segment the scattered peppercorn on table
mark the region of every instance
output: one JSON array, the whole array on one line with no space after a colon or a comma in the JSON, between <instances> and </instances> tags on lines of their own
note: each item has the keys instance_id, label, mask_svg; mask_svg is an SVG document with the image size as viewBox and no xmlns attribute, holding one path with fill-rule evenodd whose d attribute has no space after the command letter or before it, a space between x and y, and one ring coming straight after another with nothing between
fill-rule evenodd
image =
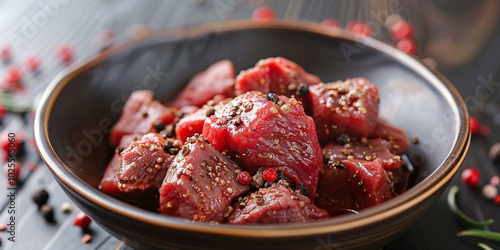
<instances>
[{"instance_id":1,"label":"scattered peppercorn on table","mask_svg":"<svg viewBox=\"0 0 500 250\"><path fill-rule=\"evenodd\" d=\"M264 23L279 19L305 20L320 23L326 29L340 27L356 34L372 36L390 43L405 52L421 58L431 67L436 66L435 60L424 56L430 50L425 36L431 31L424 29L426 7L415 3L408 4L400 3L397 8L385 9L364 1L324 1L312 3L302 0L289 1L223 0L160 1L137 2L133 1L101 1L97 2L52 0L42 1L7 1L0 4L0 32L0 74L2 78L0 85L0 156L5 174L0 175L0 181L6 184L0 188L0 249L132 249L103 230L73 204L60 188L38 154L33 137L33 117L37 99L49 82L70 63L89 59L110 46L146 36L160 29L188 26L201 23L245 18ZM493 33L478 58L460 70L442 70L462 94L472 116L471 121L472 140L468 155L450 187L455 186L453 201L460 211L477 222L489 221L476 229L500 232L500 202L499 187L500 157L500 118L500 100L499 95L500 61L496 47L500 38L499 33ZM447 202L448 193L444 193L428 212L405 232L383 249L465 249L483 247L500 248L500 242L465 235L475 235L476 231L463 232L459 238L456 233L473 228L460 220L460 216L452 212ZM243 171L236 176L241 183L250 182L249 172ZM269 172L264 178L277 178L276 172ZM418 138L413 138L413 143L418 143Z\"/></svg>"}]
</instances>

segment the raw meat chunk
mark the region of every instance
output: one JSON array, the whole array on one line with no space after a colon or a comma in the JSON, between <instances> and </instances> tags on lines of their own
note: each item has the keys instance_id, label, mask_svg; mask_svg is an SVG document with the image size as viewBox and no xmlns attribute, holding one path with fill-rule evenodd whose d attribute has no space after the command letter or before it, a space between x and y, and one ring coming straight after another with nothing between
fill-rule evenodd
<instances>
[{"instance_id":1,"label":"raw meat chunk","mask_svg":"<svg viewBox=\"0 0 500 250\"><path fill-rule=\"evenodd\" d=\"M239 95L249 91L259 91L265 93L274 93L290 97L294 95L297 97L306 95L308 90L306 86L317 84L321 81L319 78L311 74L306 73L304 69L295 63L284 58L279 57L260 60L255 67L242 72L236 77L235 88L235 92Z\"/></svg>"},{"instance_id":2,"label":"raw meat chunk","mask_svg":"<svg viewBox=\"0 0 500 250\"><path fill-rule=\"evenodd\" d=\"M121 154L120 163L120 170L118 176L119 190L126 193L138 190L143 192L149 189L158 189L161 185L167 170L174 157L174 155L169 154L164 151L168 141L173 145L173 139L165 139L160 135L156 133L148 133L139 140L132 142Z\"/></svg>"},{"instance_id":3,"label":"raw meat chunk","mask_svg":"<svg viewBox=\"0 0 500 250\"><path fill-rule=\"evenodd\" d=\"M254 173L261 167L273 167L278 171L282 171L287 177L291 178L298 184L304 183L309 190L309 197L313 199L322 162L322 152L316 135L314 122L311 117L306 115L302 107L294 98L290 99L284 96L278 96L272 93L266 95L260 92L252 91L244 94L236 98L216 111L214 115L206 119L203 130L204 137L218 150L228 155L233 159L244 169Z\"/></svg>"},{"instance_id":4,"label":"raw meat chunk","mask_svg":"<svg viewBox=\"0 0 500 250\"><path fill-rule=\"evenodd\" d=\"M235 205L234 211L228 219L228 224L271 224L284 223L313 222L320 221L329 217L328 213L324 210L319 208L312 204L308 197L296 192L285 186L274 183L271 187L265 188L261 188L256 192L251 194Z\"/></svg>"},{"instance_id":5,"label":"raw meat chunk","mask_svg":"<svg viewBox=\"0 0 500 250\"><path fill-rule=\"evenodd\" d=\"M318 137L322 143L334 140L342 133L346 133L354 137L366 137L372 134L375 128L379 110L379 95L377 87L364 78L355 78L344 81L339 81L325 84L323 83L309 87L309 93L307 96L307 105L309 108L309 113L314 119L317 129Z\"/></svg>"},{"instance_id":6,"label":"raw meat chunk","mask_svg":"<svg viewBox=\"0 0 500 250\"><path fill-rule=\"evenodd\" d=\"M139 139L143 136L139 134L135 134L131 135L127 135L122 137L120 141L119 145L116 149L114 154L105 171L100 183L100 189L104 192L109 194L114 195L121 193L121 192L118 188L118 177L120 169L120 153L126 148L134 141Z\"/></svg>"},{"instance_id":7,"label":"raw meat chunk","mask_svg":"<svg viewBox=\"0 0 500 250\"><path fill-rule=\"evenodd\" d=\"M383 168L381 159L377 159L373 161L357 160L343 160L325 166L319 179L316 203L317 206L326 210L332 215L344 212L347 210L358 210L379 204L391 198L392 198L392 182L387 173Z\"/></svg>"},{"instance_id":8,"label":"raw meat chunk","mask_svg":"<svg viewBox=\"0 0 500 250\"><path fill-rule=\"evenodd\" d=\"M382 160L382 166L387 170L391 170L399 168L402 162L401 157L390 152L392 149L392 144L385 140L379 138L375 139L368 139L364 138L358 141L349 142L342 145L341 144L332 142L323 147L324 156L324 161L331 162L331 163L345 159L351 158L354 159L360 159L370 161L378 158Z\"/></svg>"},{"instance_id":9,"label":"raw meat chunk","mask_svg":"<svg viewBox=\"0 0 500 250\"><path fill-rule=\"evenodd\" d=\"M386 140L390 142L392 146L391 152L393 152L400 155L405 153L408 148L410 143L409 139L406 134L405 130L397 127L382 119L378 119L374 132L370 136L370 138L381 138Z\"/></svg>"},{"instance_id":10,"label":"raw meat chunk","mask_svg":"<svg viewBox=\"0 0 500 250\"><path fill-rule=\"evenodd\" d=\"M230 97L234 96L234 86L235 72L233 64L230 60L221 60L223 61L216 62L204 71L195 75L187 85L176 97L169 105L176 107L180 107L188 105L192 105L200 107L216 96L220 94Z\"/></svg>"},{"instance_id":11,"label":"raw meat chunk","mask_svg":"<svg viewBox=\"0 0 500 250\"><path fill-rule=\"evenodd\" d=\"M241 185L237 180L237 174L240 170L238 166L232 161L223 155L204 140L203 136L196 135L188 139L186 143L176 157L166 175L160 190L160 212L166 214L184 218L196 221L206 221L223 222L226 209L233 203L236 198L244 194L249 190L249 186Z\"/></svg>"},{"instance_id":12,"label":"raw meat chunk","mask_svg":"<svg viewBox=\"0 0 500 250\"><path fill-rule=\"evenodd\" d=\"M125 105L120 118L116 124L112 127L110 137L110 144L113 148L117 146L122 136L130 134L145 134L152 131L156 123L161 122L164 124L168 124L173 121L175 117L174 112L153 99L153 92L143 90L139 91L133 92L127 101Z\"/></svg>"}]
</instances>

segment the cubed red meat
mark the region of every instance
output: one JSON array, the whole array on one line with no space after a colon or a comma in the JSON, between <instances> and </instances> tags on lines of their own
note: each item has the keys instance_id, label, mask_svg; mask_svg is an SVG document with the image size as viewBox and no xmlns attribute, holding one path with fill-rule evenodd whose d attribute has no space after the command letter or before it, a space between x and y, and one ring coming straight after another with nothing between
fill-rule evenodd
<instances>
[{"instance_id":1,"label":"cubed red meat","mask_svg":"<svg viewBox=\"0 0 500 250\"><path fill-rule=\"evenodd\" d=\"M187 138L192 136L197 133L201 134L203 130L203 125L205 120L207 116L206 117L207 110L203 109L199 109L193 113L183 116L177 123L175 127L175 135L181 142L185 142Z\"/></svg>"},{"instance_id":2,"label":"cubed red meat","mask_svg":"<svg viewBox=\"0 0 500 250\"><path fill-rule=\"evenodd\" d=\"M343 160L329 164L324 166L323 172L320 176L318 184L318 196L315 205L326 210L333 215L343 213L347 210L358 210L379 204L393 197L392 192L392 182L387 173L382 166L382 160L378 158L372 161L361 160L357 159L353 160Z\"/></svg>"},{"instance_id":3,"label":"cubed red meat","mask_svg":"<svg viewBox=\"0 0 500 250\"><path fill-rule=\"evenodd\" d=\"M293 62L281 57L277 57L260 60L255 67L242 72L236 77L235 88L236 95L239 95L249 91L259 91L265 93L274 93L290 97L293 95L298 98L307 94L307 86L317 84L321 81L317 76L308 73L300 66Z\"/></svg>"},{"instance_id":4,"label":"cubed red meat","mask_svg":"<svg viewBox=\"0 0 500 250\"><path fill-rule=\"evenodd\" d=\"M283 172L287 177L291 178L298 184L304 183L309 191L309 197L313 199L322 162L322 152L316 135L314 121L304 113L302 106L293 98L271 94L266 95L260 92L252 91L239 96L216 111L214 115L206 119L203 130L204 137L218 150L228 155L237 162L239 166L253 174L261 167L271 167Z\"/></svg>"},{"instance_id":5,"label":"cubed red meat","mask_svg":"<svg viewBox=\"0 0 500 250\"><path fill-rule=\"evenodd\" d=\"M156 123L161 122L167 124L173 121L175 117L174 112L153 99L153 92L144 90L133 92L127 101L125 105L120 118L116 124L112 127L110 137L110 145L115 148L119 143L122 136L130 134L145 134L152 131Z\"/></svg>"},{"instance_id":6,"label":"cubed red meat","mask_svg":"<svg viewBox=\"0 0 500 250\"><path fill-rule=\"evenodd\" d=\"M333 140L342 133L346 133L354 137L366 137L372 134L375 128L379 110L379 103L380 99L378 90L376 86L364 78L354 78L343 81L339 81L325 84L323 83L309 87L309 93L307 96L307 105L309 108L309 113L314 119L316 126L319 140L323 143Z\"/></svg>"},{"instance_id":7,"label":"cubed red meat","mask_svg":"<svg viewBox=\"0 0 500 250\"><path fill-rule=\"evenodd\" d=\"M410 142L404 129L397 127L386 121L382 119L378 119L376 126L373 132L370 136L370 138L382 138L390 142L392 146L391 152L401 155L405 153L409 146Z\"/></svg>"},{"instance_id":8,"label":"cubed red meat","mask_svg":"<svg viewBox=\"0 0 500 250\"><path fill-rule=\"evenodd\" d=\"M223 61L216 62L204 71L195 75L187 85L176 97L169 105L176 107L180 107L188 105L192 105L200 107L216 96L221 95L228 97L234 96L234 90L235 72L233 64L230 60L221 60Z\"/></svg>"},{"instance_id":9,"label":"cubed red meat","mask_svg":"<svg viewBox=\"0 0 500 250\"><path fill-rule=\"evenodd\" d=\"M334 162L349 158L356 159L360 159L370 161L378 158L382 160L382 166L387 170L392 170L400 167L402 161L400 155L395 155L390 151L393 147L391 143L385 140L379 138L375 139L368 139L364 138L364 139L346 143L342 145L338 143L332 142L323 147L323 153L324 161Z\"/></svg>"},{"instance_id":10,"label":"cubed red meat","mask_svg":"<svg viewBox=\"0 0 500 250\"><path fill-rule=\"evenodd\" d=\"M143 192L150 189L156 190L160 187L174 155L164 152L169 140L172 146L174 139L165 139L160 135L156 133L148 133L138 140L133 142L121 153L120 163L120 170L118 176L118 186L119 190L126 193L138 190Z\"/></svg>"},{"instance_id":11,"label":"cubed red meat","mask_svg":"<svg viewBox=\"0 0 500 250\"><path fill-rule=\"evenodd\" d=\"M166 214L184 218L195 221L218 222L223 222L226 210L237 198L245 193L249 190L249 186L241 185L237 179L237 175L240 170L236 163L229 159L206 142L203 136L195 135L187 140L183 147L174 160L163 181L160 191L160 212Z\"/></svg>"},{"instance_id":12,"label":"cubed red meat","mask_svg":"<svg viewBox=\"0 0 500 250\"><path fill-rule=\"evenodd\" d=\"M230 101L230 99L225 99L223 100L212 100L201 108L194 112L186 115L181 118L176 125L175 129L175 133L177 137L180 141L184 143L186 139L196 134L202 134L203 129L203 125L207 117L212 116L215 112L215 110L221 107L226 103Z\"/></svg>"},{"instance_id":13,"label":"cubed red meat","mask_svg":"<svg viewBox=\"0 0 500 250\"><path fill-rule=\"evenodd\" d=\"M312 204L309 198L282 185L274 184L270 187L262 188L246 197L234 206L234 210L228 219L227 223L232 224L270 224L287 223L310 222L315 222L327 219L329 215L325 210L319 208Z\"/></svg>"},{"instance_id":14,"label":"cubed red meat","mask_svg":"<svg viewBox=\"0 0 500 250\"><path fill-rule=\"evenodd\" d=\"M132 135L127 135L122 137L118 146L116 149L114 154L105 171L100 183L100 189L104 192L109 194L114 195L121 193L121 192L118 188L118 177L120 170L120 153L126 148L134 141L139 139L143 136L139 134L134 134Z\"/></svg>"}]
</instances>

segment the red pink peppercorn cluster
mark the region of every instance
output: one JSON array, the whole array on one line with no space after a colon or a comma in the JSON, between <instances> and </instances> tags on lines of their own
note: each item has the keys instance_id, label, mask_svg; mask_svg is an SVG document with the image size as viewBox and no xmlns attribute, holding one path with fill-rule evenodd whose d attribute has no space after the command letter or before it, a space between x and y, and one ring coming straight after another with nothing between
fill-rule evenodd
<instances>
[{"instance_id":1,"label":"red pink peppercorn cluster","mask_svg":"<svg viewBox=\"0 0 500 250\"><path fill-rule=\"evenodd\" d=\"M500 194L498 193L498 189L500 182L500 177L497 175L493 175L489 180L488 184L486 184L481 188L481 192L484 198L489 200L493 200L495 203L500 205ZM464 184L469 187L473 188L478 186L480 182L481 178L481 174L477 169L473 168L466 168L462 173L461 178Z\"/></svg>"},{"instance_id":2,"label":"red pink peppercorn cluster","mask_svg":"<svg viewBox=\"0 0 500 250\"><path fill-rule=\"evenodd\" d=\"M396 48L408 54L416 54L416 46L413 35L414 35L414 29L411 23L398 14L392 14L386 18L385 25L395 43ZM348 31L358 36L374 36L372 29L368 23L356 20L348 22L345 28ZM252 21L259 23L269 23L275 19L274 11L269 6L260 6L255 9L252 15ZM326 28L333 27L339 27L339 23L333 18L327 18L320 23Z\"/></svg>"}]
</instances>

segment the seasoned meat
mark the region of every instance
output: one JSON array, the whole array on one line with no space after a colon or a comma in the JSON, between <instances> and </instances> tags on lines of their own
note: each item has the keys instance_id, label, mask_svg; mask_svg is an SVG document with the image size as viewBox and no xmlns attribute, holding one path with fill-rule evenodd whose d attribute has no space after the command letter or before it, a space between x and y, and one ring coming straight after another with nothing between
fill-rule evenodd
<instances>
[{"instance_id":1,"label":"seasoned meat","mask_svg":"<svg viewBox=\"0 0 500 250\"><path fill-rule=\"evenodd\" d=\"M236 78L235 87L235 92L239 95L249 91L259 91L265 93L274 93L290 97L294 94L296 98L307 95L307 86L317 84L321 81L319 78L311 74L306 73L304 69L295 63L284 58L279 57L260 60L255 67L241 72Z\"/></svg>"},{"instance_id":2,"label":"seasoned meat","mask_svg":"<svg viewBox=\"0 0 500 250\"><path fill-rule=\"evenodd\" d=\"M195 221L218 222L223 222L226 209L234 202L236 198L244 194L249 190L249 186L242 185L237 180L237 175L240 169L236 164L214 148L204 140L203 136L196 135L188 139L174 160L163 181L160 191L160 213L181 217Z\"/></svg>"},{"instance_id":3,"label":"seasoned meat","mask_svg":"<svg viewBox=\"0 0 500 250\"><path fill-rule=\"evenodd\" d=\"M410 142L405 131L404 130L389 123L389 122L382 119L378 119L374 132L370 136L370 138L382 138L390 142L392 146L391 152L393 152L400 155L405 153L409 146Z\"/></svg>"},{"instance_id":4,"label":"seasoned meat","mask_svg":"<svg viewBox=\"0 0 500 250\"><path fill-rule=\"evenodd\" d=\"M307 98L308 113L313 117L317 128L318 137L322 143L334 140L341 134L345 133L351 136L360 138L368 136L372 134L375 128L379 110L379 95L377 87L364 78L354 78L348 80L310 86Z\"/></svg>"},{"instance_id":5,"label":"seasoned meat","mask_svg":"<svg viewBox=\"0 0 500 250\"><path fill-rule=\"evenodd\" d=\"M123 192L131 192L136 190L145 191L149 189L158 189L161 185L167 170L174 157L174 155L169 154L164 151L167 144L173 144L174 139L165 139L160 135L156 133L148 133L138 140L133 142L121 153L119 175L118 173L119 190Z\"/></svg>"},{"instance_id":6,"label":"seasoned meat","mask_svg":"<svg viewBox=\"0 0 500 250\"><path fill-rule=\"evenodd\" d=\"M319 208L312 204L309 198L282 185L274 184L270 187L266 188L261 188L243 199L234 206L234 211L228 219L227 223L232 224L276 224L281 223L314 222L326 219L330 215L324 210Z\"/></svg>"},{"instance_id":7,"label":"seasoned meat","mask_svg":"<svg viewBox=\"0 0 500 250\"><path fill-rule=\"evenodd\" d=\"M200 107L206 103L217 95L225 95L226 97L230 97L234 96L234 90L235 72L233 64L230 60L223 60L213 64L209 68L202 72L195 75L187 85L176 97L169 105L176 107L180 107L188 105L192 105Z\"/></svg>"},{"instance_id":8,"label":"seasoned meat","mask_svg":"<svg viewBox=\"0 0 500 250\"><path fill-rule=\"evenodd\" d=\"M271 167L283 172L286 176L291 178L298 184L304 183L310 191L309 197L313 199L322 162L322 152L316 135L314 122L311 117L306 115L301 105L293 98L271 94L265 94L255 91L251 91L239 96L216 111L214 115L206 119L203 130L204 137L218 150L228 155L238 163L244 169L254 174L260 167Z\"/></svg>"},{"instance_id":9,"label":"seasoned meat","mask_svg":"<svg viewBox=\"0 0 500 250\"><path fill-rule=\"evenodd\" d=\"M179 120L175 127L175 135L181 142L185 142L187 138L192 136L197 133L201 134L203 129L203 125L206 118L206 110L202 109L198 109L198 110L190 114L186 115Z\"/></svg>"},{"instance_id":10,"label":"seasoned meat","mask_svg":"<svg viewBox=\"0 0 500 250\"><path fill-rule=\"evenodd\" d=\"M387 173L382 166L382 160L378 158L376 160L370 161L356 159L354 160L343 160L324 166L323 172L320 176L318 186L318 196L315 205L326 210L332 215L344 212L349 209L358 210L379 204L391 198L392 198L392 183Z\"/></svg>"},{"instance_id":11,"label":"seasoned meat","mask_svg":"<svg viewBox=\"0 0 500 250\"><path fill-rule=\"evenodd\" d=\"M363 138L362 140L358 140L346 143L342 145L338 143L332 142L323 147L323 153L324 161L332 163L344 159L360 159L370 161L378 158L382 160L382 166L387 170L391 170L399 168L402 162L401 157L390 152L393 148L392 144L385 140L379 138L375 139L369 139Z\"/></svg>"},{"instance_id":12,"label":"seasoned meat","mask_svg":"<svg viewBox=\"0 0 500 250\"><path fill-rule=\"evenodd\" d=\"M152 131L157 123L160 122L164 124L168 124L173 121L175 117L174 112L153 99L152 92L148 91L136 91L131 94L125 105L120 118L116 124L112 127L110 137L110 145L115 148L119 143L122 136L130 134L144 134Z\"/></svg>"},{"instance_id":13,"label":"seasoned meat","mask_svg":"<svg viewBox=\"0 0 500 250\"><path fill-rule=\"evenodd\" d=\"M229 102L231 99L226 99L224 100L212 100L201 108L194 112L186 115L181 118L176 125L175 129L175 133L177 137L180 141L185 142L187 138L192 136L197 133L202 135L203 127L206 118L212 116L215 112L216 109L221 108L224 104Z\"/></svg>"},{"instance_id":14,"label":"seasoned meat","mask_svg":"<svg viewBox=\"0 0 500 250\"><path fill-rule=\"evenodd\" d=\"M139 139L143 136L139 134L135 134L131 135L127 135L122 137L118 146L115 150L115 152L105 171L100 183L100 188L103 192L114 195L121 193L121 192L118 188L118 177L120 170L120 153L126 148L134 141Z\"/></svg>"}]
</instances>

